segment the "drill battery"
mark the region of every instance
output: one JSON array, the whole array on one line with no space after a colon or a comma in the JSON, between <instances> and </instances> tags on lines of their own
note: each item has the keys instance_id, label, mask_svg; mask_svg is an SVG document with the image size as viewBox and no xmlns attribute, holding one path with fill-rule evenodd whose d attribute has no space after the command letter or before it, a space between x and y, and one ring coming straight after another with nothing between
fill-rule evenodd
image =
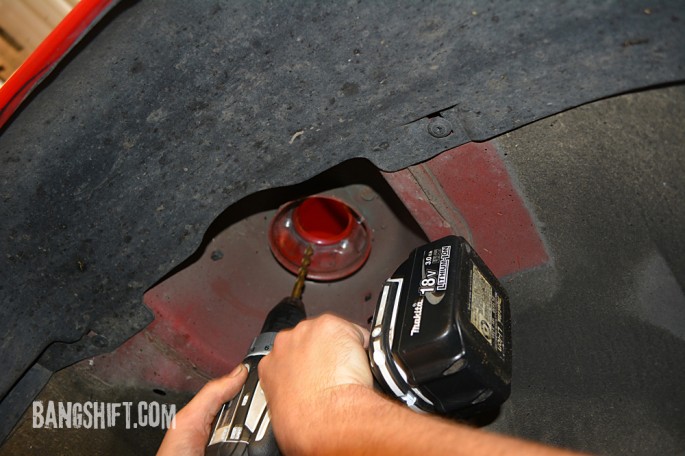
<instances>
[{"instance_id":1,"label":"drill battery","mask_svg":"<svg viewBox=\"0 0 685 456\"><path fill-rule=\"evenodd\" d=\"M408 258L385 283L373 319L369 352L372 370L377 381L386 392L397 397L416 410L454 416L467 417L484 410L497 407L507 399L510 393L512 363L511 330L509 300L503 287L468 243L462 237L448 236L415 249Z\"/></svg>"}]
</instances>

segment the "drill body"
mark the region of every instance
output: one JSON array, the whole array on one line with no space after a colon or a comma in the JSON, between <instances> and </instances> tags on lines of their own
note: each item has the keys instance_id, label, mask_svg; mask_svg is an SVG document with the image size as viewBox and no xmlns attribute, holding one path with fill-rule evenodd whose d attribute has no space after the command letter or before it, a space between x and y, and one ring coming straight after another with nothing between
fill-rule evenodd
<instances>
[{"instance_id":1,"label":"drill body","mask_svg":"<svg viewBox=\"0 0 685 456\"><path fill-rule=\"evenodd\" d=\"M306 317L304 306L300 297L287 297L280 301L268 314L259 335L255 338L243 362L249 370L247 379L240 392L234 399L224 404L214 423L205 456L263 456L280 454L270 425L270 415L258 375L258 365L261 359L271 351L276 334L280 331L294 327Z\"/></svg>"}]
</instances>

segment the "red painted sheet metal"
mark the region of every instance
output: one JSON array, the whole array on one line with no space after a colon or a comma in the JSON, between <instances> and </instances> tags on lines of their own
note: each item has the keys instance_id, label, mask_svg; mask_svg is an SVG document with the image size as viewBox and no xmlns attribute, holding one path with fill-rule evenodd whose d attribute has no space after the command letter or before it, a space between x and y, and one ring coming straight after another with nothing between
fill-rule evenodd
<instances>
[{"instance_id":1,"label":"red painted sheet metal","mask_svg":"<svg viewBox=\"0 0 685 456\"><path fill-rule=\"evenodd\" d=\"M143 300L155 316L154 322L113 353L89 360L82 366L106 383L183 391L193 391L208 378L226 373L241 361L271 308L291 292L296 276L279 265L269 247L267 233L281 201L273 201L268 208L250 210L239 215L237 207L230 211L240 221L232 221L217 232L193 262L147 291ZM342 201L363 219L373 235L371 252L362 270L341 280L323 282L307 281L304 296L307 313L312 316L331 311L363 326L372 315L383 282L406 257L412 248L426 242L425 238L394 209L398 207L376 192L374 186L385 187L379 175L375 181L328 190L322 195Z\"/></svg>"},{"instance_id":2,"label":"red painted sheet metal","mask_svg":"<svg viewBox=\"0 0 685 456\"><path fill-rule=\"evenodd\" d=\"M36 86L44 79L63 57L85 34L88 29L105 13L119 1L112 0L81 0L0 88L0 129L4 125Z\"/></svg>"},{"instance_id":3,"label":"red painted sheet metal","mask_svg":"<svg viewBox=\"0 0 685 456\"><path fill-rule=\"evenodd\" d=\"M241 360L253 337L257 334L267 312L291 288L294 276L278 266L267 247L267 229L271 215L257 213L223 231L192 266L181 271L145 293L145 302L155 314L155 322L115 352L92 360L91 369L94 375L111 384L133 384L155 388L194 391L208 378L225 373ZM383 173L403 204L408 208L430 240L449 234L461 235L469 240L484 260L499 277L547 263L549 258L532 218L493 144L489 143L477 144L472 143L446 152L427 162L393 173ZM308 312L312 315L332 310L361 324L372 314L375 303L374 294L384 278L405 258L412 246L400 236L395 220L381 214L379 198L362 197L356 190L347 195L366 216L376 235L373 253L366 270L338 283L309 283L306 292ZM400 258L392 260L388 271L380 271L373 261L388 257L389 252L400 253ZM389 241L387 246L381 247L381 239ZM339 300L344 306L331 305Z\"/></svg>"},{"instance_id":4,"label":"red painted sheet metal","mask_svg":"<svg viewBox=\"0 0 685 456\"><path fill-rule=\"evenodd\" d=\"M543 265L549 262L549 256L531 215L516 187L493 143L470 143L447 151L426 162L395 173L384 173L386 178L431 240L448 234L462 235L470 241L478 253L498 277Z\"/></svg>"},{"instance_id":5,"label":"red painted sheet metal","mask_svg":"<svg viewBox=\"0 0 685 456\"><path fill-rule=\"evenodd\" d=\"M462 215L444 193L440 184L424 166L418 165L395 172L383 174L401 200L410 211L413 217L419 224L428 238L434 240L453 234L461 236L471 242L473 241L471 231Z\"/></svg>"}]
</instances>

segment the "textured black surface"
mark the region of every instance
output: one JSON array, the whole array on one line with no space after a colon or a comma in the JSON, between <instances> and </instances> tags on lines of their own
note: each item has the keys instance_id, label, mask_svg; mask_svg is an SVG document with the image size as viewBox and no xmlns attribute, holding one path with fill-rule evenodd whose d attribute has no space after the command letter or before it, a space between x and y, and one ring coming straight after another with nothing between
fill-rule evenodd
<instances>
[{"instance_id":1,"label":"textured black surface","mask_svg":"<svg viewBox=\"0 0 685 456\"><path fill-rule=\"evenodd\" d=\"M0 442L4 441L37 394L41 391L51 378L53 372L45 368L39 364L34 364L23 376L21 380L0 403L0 414L3 418L0 424Z\"/></svg>"},{"instance_id":2,"label":"textured black surface","mask_svg":"<svg viewBox=\"0 0 685 456\"><path fill-rule=\"evenodd\" d=\"M191 2L179 1L125 2L113 11L106 24L19 113L0 136L0 252L0 282L2 327L0 394L4 394L37 358L50 371L115 347L150 321L151 315L141 304L143 291L195 250L212 219L231 203L257 190L301 181L351 157L366 157L383 169L399 169L471 139L484 139L563 109L623 91L682 79L685 74L685 6L680 2L618 2L501 2L349 3ZM448 109L454 132L444 139L428 135L426 116Z\"/></svg>"},{"instance_id":3,"label":"textured black surface","mask_svg":"<svg viewBox=\"0 0 685 456\"><path fill-rule=\"evenodd\" d=\"M156 402L169 409L174 404L177 411L181 409L193 395L188 393L182 394L171 391L142 389L130 386L119 385L115 388L109 387L93 376L80 364L56 373L35 399L43 402L46 411L51 400L57 408L59 402L84 403L89 401L103 403L118 403L133 402L130 407L130 426L126 426L125 409L120 405L121 415L116 418L114 426L103 429L85 428L34 427L33 422L34 416L32 407L27 410L11 437L0 446L0 456L33 455L69 456L80 455L155 455L166 431L162 427L134 426L139 420L139 402ZM47 419L47 413L43 412L42 417Z\"/></svg>"},{"instance_id":4,"label":"textured black surface","mask_svg":"<svg viewBox=\"0 0 685 456\"><path fill-rule=\"evenodd\" d=\"M625 455L685 455L685 329L685 204L685 156L685 87L679 86L605 100L555 116L496 140L538 219L554 260L551 267L518 275L505 282L511 296L514 341L513 392L494 428L507 433L602 454Z\"/></svg>"}]
</instances>

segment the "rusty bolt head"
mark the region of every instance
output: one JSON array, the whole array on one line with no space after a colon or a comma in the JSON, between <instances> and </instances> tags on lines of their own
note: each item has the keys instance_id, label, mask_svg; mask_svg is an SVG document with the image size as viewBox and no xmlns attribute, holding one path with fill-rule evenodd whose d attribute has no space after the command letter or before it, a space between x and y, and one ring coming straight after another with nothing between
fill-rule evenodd
<instances>
[{"instance_id":1,"label":"rusty bolt head","mask_svg":"<svg viewBox=\"0 0 685 456\"><path fill-rule=\"evenodd\" d=\"M451 123L446 119L442 117L435 117L430 119L428 124L427 129L430 135L436 138L443 138L448 136L453 131Z\"/></svg>"}]
</instances>

